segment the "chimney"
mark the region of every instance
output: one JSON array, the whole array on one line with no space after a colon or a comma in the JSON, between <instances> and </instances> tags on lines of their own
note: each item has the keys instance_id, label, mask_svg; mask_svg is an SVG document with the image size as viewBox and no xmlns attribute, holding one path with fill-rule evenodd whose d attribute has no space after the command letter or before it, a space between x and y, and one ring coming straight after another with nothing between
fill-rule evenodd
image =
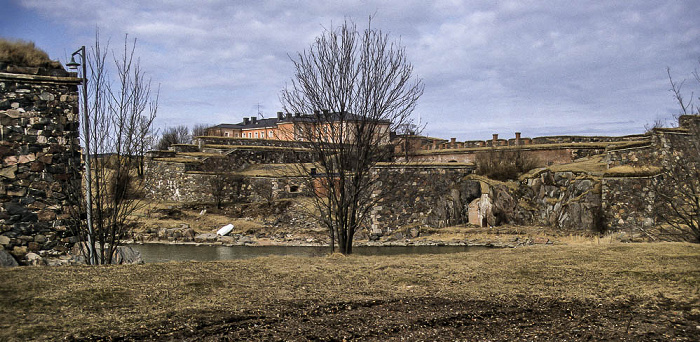
<instances>
[{"instance_id":1,"label":"chimney","mask_svg":"<svg viewBox=\"0 0 700 342\"><path fill-rule=\"evenodd\" d=\"M257 120L257 119L258 118L254 117L249 118L251 119L251 123L254 124L256 124Z\"/></svg>"},{"instance_id":2,"label":"chimney","mask_svg":"<svg viewBox=\"0 0 700 342\"><path fill-rule=\"evenodd\" d=\"M314 110L314 114L317 115L321 114L320 113L320 111L318 110Z\"/></svg>"},{"instance_id":3,"label":"chimney","mask_svg":"<svg viewBox=\"0 0 700 342\"><path fill-rule=\"evenodd\" d=\"M455 147L456 143L456 138L451 138L450 141L450 148L455 148L456 146Z\"/></svg>"},{"instance_id":4,"label":"chimney","mask_svg":"<svg viewBox=\"0 0 700 342\"><path fill-rule=\"evenodd\" d=\"M286 113L286 119L291 119L292 117L292 113Z\"/></svg>"},{"instance_id":5,"label":"chimney","mask_svg":"<svg viewBox=\"0 0 700 342\"><path fill-rule=\"evenodd\" d=\"M493 147L497 146L498 142L498 134L493 134L492 145Z\"/></svg>"},{"instance_id":6,"label":"chimney","mask_svg":"<svg viewBox=\"0 0 700 342\"><path fill-rule=\"evenodd\" d=\"M244 119L243 117L243 125L248 125L249 123L249 118L245 117Z\"/></svg>"},{"instance_id":7,"label":"chimney","mask_svg":"<svg viewBox=\"0 0 700 342\"><path fill-rule=\"evenodd\" d=\"M280 111L278 112L277 113L277 118L278 120L282 120L284 117L284 113Z\"/></svg>"},{"instance_id":8,"label":"chimney","mask_svg":"<svg viewBox=\"0 0 700 342\"><path fill-rule=\"evenodd\" d=\"M300 118L301 116L301 115L298 111L296 114L295 112L295 117Z\"/></svg>"},{"instance_id":9,"label":"chimney","mask_svg":"<svg viewBox=\"0 0 700 342\"><path fill-rule=\"evenodd\" d=\"M517 146L521 145L521 132L515 132L515 145Z\"/></svg>"},{"instance_id":10,"label":"chimney","mask_svg":"<svg viewBox=\"0 0 700 342\"><path fill-rule=\"evenodd\" d=\"M329 110L327 109L326 109L322 110L322 111L324 115L328 115L329 114Z\"/></svg>"}]
</instances>

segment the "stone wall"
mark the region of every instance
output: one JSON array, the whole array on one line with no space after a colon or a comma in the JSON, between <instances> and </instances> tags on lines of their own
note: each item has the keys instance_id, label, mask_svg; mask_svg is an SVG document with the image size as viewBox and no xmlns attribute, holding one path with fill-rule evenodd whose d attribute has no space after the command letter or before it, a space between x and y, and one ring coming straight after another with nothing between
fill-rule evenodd
<instances>
[{"instance_id":1,"label":"stone wall","mask_svg":"<svg viewBox=\"0 0 700 342\"><path fill-rule=\"evenodd\" d=\"M658 165L660 162L660 156L656 147L648 143L640 146L616 149L609 149L606 153L606 162L609 168L618 166L627 165L636 167Z\"/></svg>"},{"instance_id":2,"label":"stone wall","mask_svg":"<svg viewBox=\"0 0 700 342\"><path fill-rule=\"evenodd\" d=\"M308 142L296 141L291 141L267 139L238 138L211 136L200 136L194 138L193 144L198 146L201 150L206 145L225 145L248 146L263 146L274 147L297 148L308 148L312 145Z\"/></svg>"},{"instance_id":3,"label":"stone wall","mask_svg":"<svg viewBox=\"0 0 700 342\"><path fill-rule=\"evenodd\" d=\"M211 180L217 174L212 172L192 171L192 163L158 161L146 160L146 176L148 180L145 186L145 191L148 197L155 200L185 202L206 202L210 203L216 201L212 192L213 186ZM299 177L239 177L241 184L240 190L226 189L225 201L255 201L266 200L270 198L277 199L294 197L302 195L307 191L307 182L305 178ZM230 174L235 176L235 172Z\"/></svg>"},{"instance_id":4,"label":"stone wall","mask_svg":"<svg viewBox=\"0 0 700 342\"><path fill-rule=\"evenodd\" d=\"M630 177L602 177L583 172L564 171L560 172L543 169L532 172L518 182L503 183L476 176L467 176L472 170L454 168L449 170L434 167L409 170L398 168L380 168L373 170L374 176L379 177L381 190L374 191L383 195L371 212L370 233L378 235L390 234L400 228L427 226L438 227L470 223L480 226L494 226L508 223L546 226L583 232L632 231L647 227L654 222L651 207L653 203L653 194L649 185L650 178Z\"/></svg>"},{"instance_id":5,"label":"stone wall","mask_svg":"<svg viewBox=\"0 0 700 342\"><path fill-rule=\"evenodd\" d=\"M473 166L457 165L451 166L395 166L377 167L372 170L372 176L378 178L378 188L372 195L380 198L371 212L371 233L379 235L389 233L400 227L429 225L439 227L458 224L467 222L467 207L470 202L481 195L479 183L471 181L464 180L464 176L473 172Z\"/></svg>"},{"instance_id":6,"label":"stone wall","mask_svg":"<svg viewBox=\"0 0 700 342\"><path fill-rule=\"evenodd\" d=\"M606 228L612 231L616 231L639 232L640 228L644 229L652 227L655 223L653 211L654 201L655 196L652 184L654 180L653 177L607 177L602 179L602 211L605 215Z\"/></svg>"},{"instance_id":7,"label":"stone wall","mask_svg":"<svg viewBox=\"0 0 700 342\"><path fill-rule=\"evenodd\" d=\"M77 86L80 82L79 78L20 74L0 73L0 159L2 163L0 171L0 248L9 251L21 264L29 251L43 255L66 252L75 240L70 234L64 222L69 217L68 202L65 191L70 185L80 181L80 174L75 172L80 166L80 158L78 134L78 101ZM65 75L65 71L60 70L58 74Z\"/></svg>"}]
</instances>

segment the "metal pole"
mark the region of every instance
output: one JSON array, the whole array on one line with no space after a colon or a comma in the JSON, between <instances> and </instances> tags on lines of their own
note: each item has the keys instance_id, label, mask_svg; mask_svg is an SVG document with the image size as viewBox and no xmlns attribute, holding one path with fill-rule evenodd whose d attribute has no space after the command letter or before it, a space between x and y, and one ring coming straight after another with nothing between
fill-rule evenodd
<instances>
[{"instance_id":1,"label":"metal pole","mask_svg":"<svg viewBox=\"0 0 700 342\"><path fill-rule=\"evenodd\" d=\"M88 108L87 85L88 81L86 71L86 58L85 45L75 52L80 54L82 59L83 93L83 126L84 132L85 154L84 161L85 159L86 204L86 208L88 235L88 245L90 264L95 265L97 261L94 243L94 234L92 218L92 199L91 184L92 180L91 173L91 166L90 159L91 157L90 144Z\"/></svg>"}]
</instances>

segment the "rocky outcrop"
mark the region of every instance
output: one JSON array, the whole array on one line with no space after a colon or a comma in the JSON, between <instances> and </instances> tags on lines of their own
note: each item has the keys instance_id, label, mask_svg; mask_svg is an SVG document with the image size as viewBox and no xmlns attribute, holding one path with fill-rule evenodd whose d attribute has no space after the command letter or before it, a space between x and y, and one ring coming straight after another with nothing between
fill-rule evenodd
<instances>
[{"instance_id":1,"label":"rocky outcrop","mask_svg":"<svg viewBox=\"0 0 700 342\"><path fill-rule=\"evenodd\" d=\"M556 172L546 169L541 169L531 173L521 180L517 191L518 207L513 216L516 223L542 225L568 229L588 231L601 231L603 224L601 214L601 179L585 172Z\"/></svg>"}]
</instances>

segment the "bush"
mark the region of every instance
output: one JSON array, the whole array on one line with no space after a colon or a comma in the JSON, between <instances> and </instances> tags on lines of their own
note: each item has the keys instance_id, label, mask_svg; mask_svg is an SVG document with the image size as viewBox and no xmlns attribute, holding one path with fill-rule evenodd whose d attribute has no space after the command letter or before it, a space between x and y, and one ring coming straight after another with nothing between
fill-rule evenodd
<instances>
[{"instance_id":1,"label":"bush","mask_svg":"<svg viewBox=\"0 0 700 342\"><path fill-rule=\"evenodd\" d=\"M492 149L490 151L476 154L475 160L476 166L476 173L487 177L491 179L499 180L503 181L511 179L515 179L520 175L535 168L540 167L541 163L539 159L524 153L520 149L512 150L500 150Z\"/></svg>"}]
</instances>

